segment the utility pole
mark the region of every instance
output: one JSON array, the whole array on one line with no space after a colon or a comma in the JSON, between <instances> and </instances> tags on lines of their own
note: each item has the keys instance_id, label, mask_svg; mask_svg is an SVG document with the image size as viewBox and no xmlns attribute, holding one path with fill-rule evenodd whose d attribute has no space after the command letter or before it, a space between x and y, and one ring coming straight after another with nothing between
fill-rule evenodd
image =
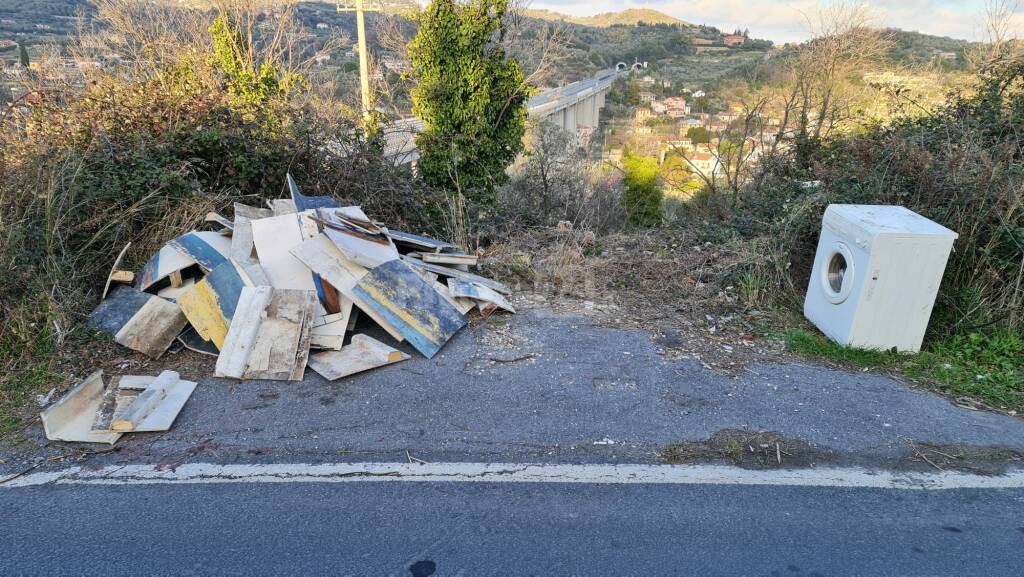
<instances>
[{"instance_id":1,"label":"utility pole","mask_svg":"<svg viewBox=\"0 0 1024 577\"><path fill-rule=\"evenodd\" d=\"M366 37L364 12L369 11L378 11L379 8L366 6L370 3L377 4L371 0L338 0L337 7L338 12L354 11L356 15L357 29L357 43L359 55L360 86L362 105L362 112L364 124L369 126L373 109L369 79L369 58Z\"/></svg>"}]
</instances>

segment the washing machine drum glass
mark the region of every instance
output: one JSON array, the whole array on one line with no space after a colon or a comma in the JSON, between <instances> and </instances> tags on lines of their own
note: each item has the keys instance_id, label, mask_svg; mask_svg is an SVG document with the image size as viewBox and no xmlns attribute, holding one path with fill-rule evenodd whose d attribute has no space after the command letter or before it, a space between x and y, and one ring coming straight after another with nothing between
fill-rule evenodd
<instances>
[{"instance_id":1,"label":"washing machine drum glass","mask_svg":"<svg viewBox=\"0 0 1024 577\"><path fill-rule=\"evenodd\" d=\"M847 245L841 242L835 242L823 255L824 260L819 267L821 274L821 284L827 299L834 304L840 304L848 298L854 284L854 263L853 256Z\"/></svg>"}]
</instances>

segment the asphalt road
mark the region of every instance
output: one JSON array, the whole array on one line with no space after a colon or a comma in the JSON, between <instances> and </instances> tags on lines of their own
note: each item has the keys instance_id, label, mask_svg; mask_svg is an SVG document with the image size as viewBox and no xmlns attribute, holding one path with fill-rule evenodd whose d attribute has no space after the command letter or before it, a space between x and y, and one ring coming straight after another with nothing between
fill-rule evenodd
<instances>
[{"instance_id":1,"label":"asphalt road","mask_svg":"<svg viewBox=\"0 0 1024 577\"><path fill-rule=\"evenodd\" d=\"M0 575L341 575L446 576L529 575L644 576L669 575L862 576L1019 575L1024 557L1024 490L972 490L924 491L862 489L640 485L350 482L207 485L41 486L0 491Z\"/></svg>"}]
</instances>

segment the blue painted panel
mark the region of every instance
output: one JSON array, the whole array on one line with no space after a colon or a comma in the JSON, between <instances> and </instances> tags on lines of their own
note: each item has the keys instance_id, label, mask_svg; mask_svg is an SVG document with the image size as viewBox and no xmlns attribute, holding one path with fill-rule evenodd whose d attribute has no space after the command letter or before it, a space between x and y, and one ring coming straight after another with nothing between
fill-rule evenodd
<instances>
[{"instance_id":1,"label":"blue painted panel","mask_svg":"<svg viewBox=\"0 0 1024 577\"><path fill-rule=\"evenodd\" d=\"M104 332L114 335L132 319L146 303L150 298L160 298L140 291L132 287L122 285L117 287L110 292L107 297L90 315L87 320L87 324Z\"/></svg>"},{"instance_id":2,"label":"blue painted panel","mask_svg":"<svg viewBox=\"0 0 1024 577\"><path fill-rule=\"evenodd\" d=\"M396 329L415 348L426 357L430 358L460 329L467 323L465 317L406 264L399 260L393 260L372 269L354 286L354 293Z\"/></svg>"},{"instance_id":3,"label":"blue painted panel","mask_svg":"<svg viewBox=\"0 0 1024 577\"><path fill-rule=\"evenodd\" d=\"M190 232L183 235L173 240L169 243L178 248L190 256L207 272L211 271L219 265L227 261L226 257L194 233Z\"/></svg>"},{"instance_id":4,"label":"blue painted panel","mask_svg":"<svg viewBox=\"0 0 1024 577\"><path fill-rule=\"evenodd\" d=\"M210 284L217 296L218 304L224 319L231 320L237 306L242 288L245 286L234 265L229 261L219 265L205 278Z\"/></svg>"}]
</instances>

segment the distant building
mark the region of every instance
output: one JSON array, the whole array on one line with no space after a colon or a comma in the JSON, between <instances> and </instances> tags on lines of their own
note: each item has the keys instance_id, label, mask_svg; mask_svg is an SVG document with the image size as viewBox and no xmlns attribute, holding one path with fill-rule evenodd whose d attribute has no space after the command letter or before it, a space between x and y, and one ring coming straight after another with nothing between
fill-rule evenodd
<instances>
[{"instance_id":1,"label":"distant building","mask_svg":"<svg viewBox=\"0 0 1024 577\"><path fill-rule=\"evenodd\" d=\"M316 24L316 28L319 30L328 30L330 27L330 25L324 22L320 22Z\"/></svg>"},{"instance_id":2,"label":"distant building","mask_svg":"<svg viewBox=\"0 0 1024 577\"><path fill-rule=\"evenodd\" d=\"M637 125L641 125L645 123L645 121L654 117L654 115L650 109L646 108L637 108L634 117L634 121Z\"/></svg>"},{"instance_id":3,"label":"distant building","mask_svg":"<svg viewBox=\"0 0 1024 577\"><path fill-rule=\"evenodd\" d=\"M663 103L655 100L651 102L651 109L654 113L659 115L664 114L668 111L668 107Z\"/></svg>"},{"instance_id":4,"label":"distant building","mask_svg":"<svg viewBox=\"0 0 1024 577\"><path fill-rule=\"evenodd\" d=\"M710 46L714 44L713 40L700 37L693 37L690 42L695 46Z\"/></svg>"},{"instance_id":5,"label":"distant building","mask_svg":"<svg viewBox=\"0 0 1024 577\"><path fill-rule=\"evenodd\" d=\"M706 92L702 90L697 90L692 93L693 98L701 98L706 96Z\"/></svg>"},{"instance_id":6,"label":"distant building","mask_svg":"<svg viewBox=\"0 0 1024 577\"><path fill-rule=\"evenodd\" d=\"M647 75L639 79L638 84L645 86L653 86L655 83L655 79L651 76Z\"/></svg>"},{"instance_id":7,"label":"distant building","mask_svg":"<svg viewBox=\"0 0 1024 577\"><path fill-rule=\"evenodd\" d=\"M656 97L654 93L647 91L641 91L639 94L640 102L645 104L650 103L654 101Z\"/></svg>"},{"instance_id":8,"label":"distant building","mask_svg":"<svg viewBox=\"0 0 1024 577\"><path fill-rule=\"evenodd\" d=\"M706 177L717 177L720 171L720 164L717 156L709 152L699 151L695 151L686 154L685 156L694 169Z\"/></svg>"},{"instance_id":9,"label":"distant building","mask_svg":"<svg viewBox=\"0 0 1024 577\"><path fill-rule=\"evenodd\" d=\"M330 59L330 54L317 54L314 59L316 65L320 66L324 66Z\"/></svg>"},{"instance_id":10,"label":"distant building","mask_svg":"<svg viewBox=\"0 0 1024 577\"><path fill-rule=\"evenodd\" d=\"M17 42L10 40L0 40L0 48L9 48L17 46Z\"/></svg>"},{"instance_id":11,"label":"distant building","mask_svg":"<svg viewBox=\"0 0 1024 577\"><path fill-rule=\"evenodd\" d=\"M741 35L737 35L727 35L723 37L723 42L725 45L730 47L741 46L745 43L746 38Z\"/></svg>"}]
</instances>

